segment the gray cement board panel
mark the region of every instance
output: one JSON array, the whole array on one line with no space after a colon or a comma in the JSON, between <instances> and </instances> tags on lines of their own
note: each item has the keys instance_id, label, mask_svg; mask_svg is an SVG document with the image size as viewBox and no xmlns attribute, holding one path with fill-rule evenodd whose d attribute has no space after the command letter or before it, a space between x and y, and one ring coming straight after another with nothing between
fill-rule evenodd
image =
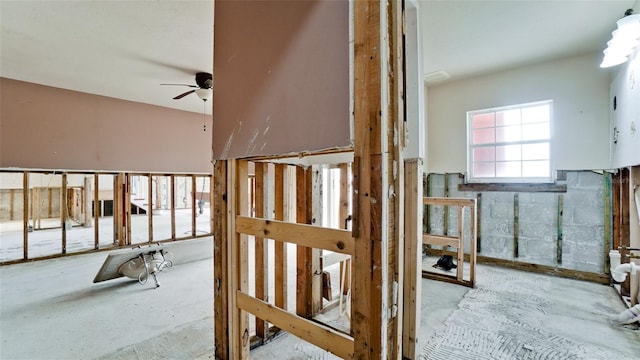
<instances>
[{"instance_id":1,"label":"gray cement board panel","mask_svg":"<svg viewBox=\"0 0 640 360\"><path fill-rule=\"evenodd\" d=\"M168 251L173 255L172 261L174 265L200 260L211 257L213 255L207 251L210 248L206 244L211 241L208 237L201 239L159 244L147 245L130 249L114 251L108 254L103 264L93 280L94 283L115 279L124 276L118 272L119 266L127 261L137 257L141 254L145 254L161 250Z\"/></svg>"}]
</instances>

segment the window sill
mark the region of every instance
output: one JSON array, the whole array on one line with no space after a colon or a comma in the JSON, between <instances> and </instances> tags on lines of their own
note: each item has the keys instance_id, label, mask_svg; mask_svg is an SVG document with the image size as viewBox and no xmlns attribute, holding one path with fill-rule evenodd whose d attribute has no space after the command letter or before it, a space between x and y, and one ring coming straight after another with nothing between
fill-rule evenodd
<instances>
[{"instance_id":1,"label":"window sill","mask_svg":"<svg viewBox=\"0 0 640 360\"><path fill-rule=\"evenodd\" d=\"M469 183L467 184L458 184L458 191L483 191L506 192L549 192L556 193L560 192L564 193L568 190L566 184L547 184L525 183Z\"/></svg>"}]
</instances>

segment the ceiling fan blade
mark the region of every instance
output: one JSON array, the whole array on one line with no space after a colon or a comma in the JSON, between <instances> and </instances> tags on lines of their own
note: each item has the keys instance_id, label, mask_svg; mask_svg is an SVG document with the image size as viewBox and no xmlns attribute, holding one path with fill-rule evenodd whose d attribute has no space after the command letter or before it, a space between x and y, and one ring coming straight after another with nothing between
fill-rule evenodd
<instances>
[{"instance_id":1,"label":"ceiling fan blade","mask_svg":"<svg viewBox=\"0 0 640 360\"><path fill-rule=\"evenodd\" d=\"M190 90L175 97L172 99L180 99L190 94L195 92L197 90Z\"/></svg>"},{"instance_id":2,"label":"ceiling fan blade","mask_svg":"<svg viewBox=\"0 0 640 360\"><path fill-rule=\"evenodd\" d=\"M199 87L195 85L181 84L161 84L159 85L164 85L181 86L185 86L195 88L199 88Z\"/></svg>"}]
</instances>

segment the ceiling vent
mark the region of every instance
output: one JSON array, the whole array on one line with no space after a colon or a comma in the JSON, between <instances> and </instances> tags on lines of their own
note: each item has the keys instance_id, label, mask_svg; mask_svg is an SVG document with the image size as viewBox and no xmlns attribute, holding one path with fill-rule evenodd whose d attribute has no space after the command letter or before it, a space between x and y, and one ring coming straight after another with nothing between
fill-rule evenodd
<instances>
[{"instance_id":1,"label":"ceiling vent","mask_svg":"<svg viewBox=\"0 0 640 360\"><path fill-rule=\"evenodd\" d=\"M424 81L429 84L432 84L446 80L450 78L450 75L446 72L442 70L438 70L440 71L436 71L428 73L424 75Z\"/></svg>"}]
</instances>

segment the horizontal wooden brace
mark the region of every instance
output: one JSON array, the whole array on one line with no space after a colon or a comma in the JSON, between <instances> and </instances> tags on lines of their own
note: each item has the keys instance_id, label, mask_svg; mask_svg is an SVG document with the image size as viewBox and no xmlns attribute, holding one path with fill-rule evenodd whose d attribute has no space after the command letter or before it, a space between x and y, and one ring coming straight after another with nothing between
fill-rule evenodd
<instances>
[{"instance_id":1,"label":"horizontal wooden brace","mask_svg":"<svg viewBox=\"0 0 640 360\"><path fill-rule=\"evenodd\" d=\"M475 206L476 202L476 199L446 198L448 197L423 197L423 204L428 205L435 205L456 206Z\"/></svg>"},{"instance_id":2,"label":"horizontal wooden brace","mask_svg":"<svg viewBox=\"0 0 640 360\"><path fill-rule=\"evenodd\" d=\"M353 357L354 349L354 343L352 338L328 327L295 315L265 302L252 297L240 291L237 291L237 306L241 309L246 311L300 338L340 357L345 359L349 359Z\"/></svg>"},{"instance_id":3,"label":"horizontal wooden brace","mask_svg":"<svg viewBox=\"0 0 640 360\"><path fill-rule=\"evenodd\" d=\"M350 255L354 254L355 245L351 231L338 229L328 228L304 224L240 216L236 216L236 232L279 241L288 242L303 246L331 251Z\"/></svg>"},{"instance_id":4,"label":"horizontal wooden brace","mask_svg":"<svg viewBox=\"0 0 640 360\"><path fill-rule=\"evenodd\" d=\"M422 238L422 244L428 244L442 246L448 246L456 248L460 247L460 240L458 237L446 236L436 235L424 234Z\"/></svg>"}]
</instances>

